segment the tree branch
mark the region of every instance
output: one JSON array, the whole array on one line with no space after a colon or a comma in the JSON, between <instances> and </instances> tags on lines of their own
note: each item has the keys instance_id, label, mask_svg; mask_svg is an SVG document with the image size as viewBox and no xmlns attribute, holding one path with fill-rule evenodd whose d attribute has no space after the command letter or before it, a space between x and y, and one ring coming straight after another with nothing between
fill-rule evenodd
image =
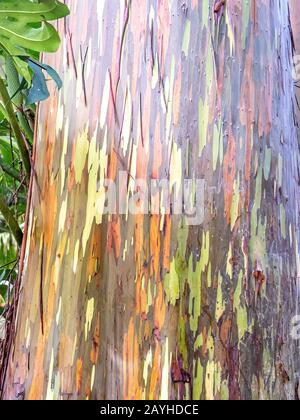
<instances>
[{"instance_id":1,"label":"tree branch","mask_svg":"<svg viewBox=\"0 0 300 420\"><path fill-rule=\"evenodd\" d=\"M22 160L27 176L28 177L30 176L31 168L29 153L26 147L22 133L16 116L14 110L12 103L3 79L0 78L0 97L2 101L8 115L9 121L12 127L18 146Z\"/></svg>"},{"instance_id":2,"label":"tree branch","mask_svg":"<svg viewBox=\"0 0 300 420\"><path fill-rule=\"evenodd\" d=\"M0 166L3 171L10 176L16 180L16 181L21 182L21 177L17 170L14 169L14 168L7 164L0 158Z\"/></svg>"}]
</instances>

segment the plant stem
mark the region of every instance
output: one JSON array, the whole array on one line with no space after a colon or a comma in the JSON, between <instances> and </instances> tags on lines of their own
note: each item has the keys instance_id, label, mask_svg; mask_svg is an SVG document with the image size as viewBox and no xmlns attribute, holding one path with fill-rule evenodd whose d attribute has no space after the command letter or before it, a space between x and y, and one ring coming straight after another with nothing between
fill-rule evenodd
<instances>
[{"instance_id":1,"label":"plant stem","mask_svg":"<svg viewBox=\"0 0 300 420\"><path fill-rule=\"evenodd\" d=\"M17 170L14 169L14 168L7 164L1 159L0 160L0 166L3 171L10 176L16 180L16 181L21 182L21 178L20 175Z\"/></svg>"},{"instance_id":2,"label":"plant stem","mask_svg":"<svg viewBox=\"0 0 300 420\"><path fill-rule=\"evenodd\" d=\"M30 176L31 168L29 153L26 147L22 133L16 116L14 110L11 100L3 79L0 78L0 96L2 100L4 106L7 112L10 124L11 124L18 146L22 160L26 173L28 177Z\"/></svg>"},{"instance_id":3,"label":"plant stem","mask_svg":"<svg viewBox=\"0 0 300 420\"><path fill-rule=\"evenodd\" d=\"M22 129L27 138L31 145L33 142L34 134L30 126L29 125L27 120L22 112L19 112L17 113L19 122Z\"/></svg>"},{"instance_id":4,"label":"plant stem","mask_svg":"<svg viewBox=\"0 0 300 420\"><path fill-rule=\"evenodd\" d=\"M2 214L4 219L11 231L19 247L21 247L23 238L23 233L17 221L11 211L1 196L0 198L0 211Z\"/></svg>"}]
</instances>

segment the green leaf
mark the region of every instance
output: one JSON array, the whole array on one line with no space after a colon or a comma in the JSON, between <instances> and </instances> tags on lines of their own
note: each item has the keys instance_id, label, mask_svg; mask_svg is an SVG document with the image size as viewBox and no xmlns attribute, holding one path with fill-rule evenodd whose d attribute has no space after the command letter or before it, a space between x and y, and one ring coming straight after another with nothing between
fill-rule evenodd
<instances>
[{"instance_id":1,"label":"green leaf","mask_svg":"<svg viewBox=\"0 0 300 420\"><path fill-rule=\"evenodd\" d=\"M33 3L32 1L28 0L18 0L14 1L0 1L0 16L18 18L26 19L29 22L40 22L44 20L55 20L66 16L69 14L69 10L67 6L60 2L56 0L41 0L37 3Z\"/></svg>"},{"instance_id":2,"label":"green leaf","mask_svg":"<svg viewBox=\"0 0 300 420\"><path fill-rule=\"evenodd\" d=\"M50 95L46 82L44 74L42 70L41 66L38 65L31 61L29 61L29 65L33 71L34 75L32 81L32 86L28 93L28 95L26 101L26 105L28 105L42 101L47 99Z\"/></svg>"},{"instance_id":3,"label":"green leaf","mask_svg":"<svg viewBox=\"0 0 300 420\"><path fill-rule=\"evenodd\" d=\"M6 109L2 103L0 103L0 112L5 119L8 120L8 115Z\"/></svg>"},{"instance_id":4,"label":"green leaf","mask_svg":"<svg viewBox=\"0 0 300 420\"><path fill-rule=\"evenodd\" d=\"M60 44L60 38L55 28L47 22L42 22L40 26L36 28L21 20L13 21L1 18L0 21L0 34L2 37L1 42L7 50L11 44L34 50L35 51L56 52Z\"/></svg>"},{"instance_id":5,"label":"green leaf","mask_svg":"<svg viewBox=\"0 0 300 420\"><path fill-rule=\"evenodd\" d=\"M6 302L5 301L4 297L0 294L0 308L3 308L4 307Z\"/></svg>"},{"instance_id":6,"label":"green leaf","mask_svg":"<svg viewBox=\"0 0 300 420\"><path fill-rule=\"evenodd\" d=\"M68 7L62 3L56 0L41 0L38 2L33 2L29 0L15 0L11 1L0 1L0 42L3 48L12 55L22 55L18 50L18 46L29 50L40 52L56 52L60 44L60 39L56 30L48 21L54 20L68 15L69 11Z\"/></svg>"},{"instance_id":7,"label":"green leaf","mask_svg":"<svg viewBox=\"0 0 300 420\"><path fill-rule=\"evenodd\" d=\"M59 90L62 88L63 84L61 79L57 72L50 66L45 64L42 64L42 67L48 74L53 80L56 84Z\"/></svg>"},{"instance_id":8,"label":"green leaf","mask_svg":"<svg viewBox=\"0 0 300 420\"><path fill-rule=\"evenodd\" d=\"M32 86L28 93L27 99L26 101L26 105L30 105L34 103L40 102L47 99L50 95L48 90L45 76L42 70L45 70L48 74L54 81L59 89L63 88L62 87L62 80L58 74L51 66L34 61L30 59L28 62L30 67L33 72Z\"/></svg>"},{"instance_id":9,"label":"green leaf","mask_svg":"<svg viewBox=\"0 0 300 420\"><path fill-rule=\"evenodd\" d=\"M18 147L16 141L14 139L10 139L10 137L8 136L1 136L0 139L0 146L2 147L6 147L10 148L12 144L13 149L16 151L18 150Z\"/></svg>"},{"instance_id":10,"label":"green leaf","mask_svg":"<svg viewBox=\"0 0 300 420\"><path fill-rule=\"evenodd\" d=\"M13 57L14 63L18 72L26 81L28 85L31 85L32 79L32 77L30 69L27 62L22 59L18 57Z\"/></svg>"},{"instance_id":11,"label":"green leaf","mask_svg":"<svg viewBox=\"0 0 300 420\"><path fill-rule=\"evenodd\" d=\"M28 56L24 55L27 53L21 48L19 48L11 44L8 39L0 35L0 47L1 49L1 45L3 50L2 55L6 56L7 58L7 55L12 57L14 61L14 63L19 74L25 79L29 86L31 84L31 80L32 80L30 69L27 62Z\"/></svg>"},{"instance_id":12,"label":"green leaf","mask_svg":"<svg viewBox=\"0 0 300 420\"><path fill-rule=\"evenodd\" d=\"M47 72L60 89L62 82L57 73L50 67L38 63L41 52L55 52L60 44L60 39L55 27L48 22L67 16L69 12L68 7L60 1L54 0L0 0L0 59L11 57L10 67L2 65L3 71L1 77L13 103L15 113L18 118L25 117L22 110L26 96L29 91L29 100L36 102L45 99L49 95L45 76ZM18 176L23 177L25 172L21 162L20 153L14 132L10 127L8 109L0 103L0 194L8 205L17 222L21 226L24 221L24 216L26 205L26 196L27 186L19 182ZM17 258L17 246L0 212L0 275L1 273L1 266ZM0 286L0 305L4 303L6 292L5 281ZM35 113L35 105L31 104L25 112L30 120ZM35 61L36 67L30 65L29 59ZM16 276L16 270L13 271L12 282ZM23 100L19 101L19 96L23 96ZM17 200L12 199L17 195ZM14 268L9 265L9 269Z\"/></svg>"},{"instance_id":13,"label":"green leaf","mask_svg":"<svg viewBox=\"0 0 300 420\"><path fill-rule=\"evenodd\" d=\"M25 55L25 53L24 49L18 47L10 43L8 38L4 36L0 33L0 45L4 51L4 53L7 53L12 56L21 56Z\"/></svg>"}]
</instances>

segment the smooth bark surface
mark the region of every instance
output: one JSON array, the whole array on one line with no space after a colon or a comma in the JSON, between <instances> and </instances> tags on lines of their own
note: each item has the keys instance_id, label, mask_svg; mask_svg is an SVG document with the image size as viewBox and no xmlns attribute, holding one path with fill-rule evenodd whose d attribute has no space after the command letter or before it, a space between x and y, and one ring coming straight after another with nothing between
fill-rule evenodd
<instances>
[{"instance_id":1,"label":"smooth bark surface","mask_svg":"<svg viewBox=\"0 0 300 420\"><path fill-rule=\"evenodd\" d=\"M297 102L297 115L298 123L300 123L300 15L299 2L296 0L289 0L290 11L291 19L291 23L293 32L294 48L295 48L294 55L294 79L296 92ZM298 136L299 138L299 133Z\"/></svg>"},{"instance_id":2,"label":"smooth bark surface","mask_svg":"<svg viewBox=\"0 0 300 420\"><path fill-rule=\"evenodd\" d=\"M299 342L291 338L291 321L298 311L300 266L299 251L299 149L296 132L294 85L292 75L292 44L287 1L247 1L229 0L214 14L214 1L133 0L129 1L68 0L72 15L60 27L63 43L60 53L45 59L63 76L64 88L40 107L33 194L14 345L10 355L3 397L9 399L128 399L191 398L196 399L296 399L300 370ZM125 185L132 189L134 179L167 178L171 188L185 179L205 179L205 214L202 226L187 226L179 215L104 215L104 177L124 186L124 177L119 181L119 171L125 171ZM122 202L128 202L129 192L121 188Z\"/></svg>"}]
</instances>

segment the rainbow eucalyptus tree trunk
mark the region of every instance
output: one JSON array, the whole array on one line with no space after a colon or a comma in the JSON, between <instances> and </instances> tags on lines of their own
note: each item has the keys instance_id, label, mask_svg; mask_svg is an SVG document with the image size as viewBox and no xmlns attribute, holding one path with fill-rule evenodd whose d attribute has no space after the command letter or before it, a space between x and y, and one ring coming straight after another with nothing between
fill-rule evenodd
<instances>
[{"instance_id":1,"label":"rainbow eucalyptus tree trunk","mask_svg":"<svg viewBox=\"0 0 300 420\"><path fill-rule=\"evenodd\" d=\"M299 342L291 337L291 321L298 310L300 265L299 254L299 149L296 135L294 86L292 74L292 44L287 1L227 1L111 0L68 1L72 15L60 26L63 42L60 54L45 59L63 75L64 88L40 108L32 196L15 336L6 373L3 398L48 399L295 399L300 369ZM165 179L178 198L185 179L205 180L204 222L190 226L186 217L172 214L132 214L128 205L136 179L148 181ZM105 215L105 178L114 181L125 215L117 208L116 214Z\"/></svg>"},{"instance_id":2,"label":"rainbow eucalyptus tree trunk","mask_svg":"<svg viewBox=\"0 0 300 420\"><path fill-rule=\"evenodd\" d=\"M299 3L295 0L289 0L290 9L291 17L291 23L293 32L294 48L294 70L293 75L295 84L297 100L297 117L300 124L300 20Z\"/></svg>"}]
</instances>

